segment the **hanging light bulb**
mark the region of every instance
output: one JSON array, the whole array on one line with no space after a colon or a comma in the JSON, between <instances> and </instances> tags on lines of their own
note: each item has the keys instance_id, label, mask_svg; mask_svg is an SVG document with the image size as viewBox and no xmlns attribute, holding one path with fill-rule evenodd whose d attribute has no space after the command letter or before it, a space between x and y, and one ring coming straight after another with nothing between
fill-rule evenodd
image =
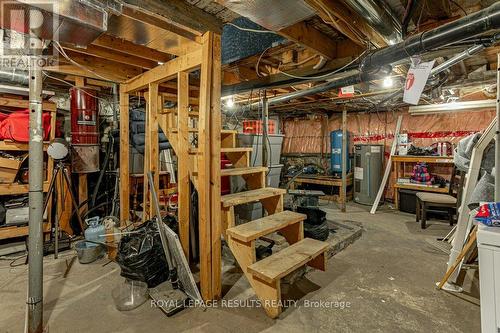
<instances>
[{"instance_id":1,"label":"hanging light bulb","mask_svg":"<svg viewBox=\"0 0 500 333\"><path fill-rule=\"evenodd\" d=\"M388 88L392 87L393 85L393 81L391 77L390 76L386 77L383 81L383 87Z\"/></svg>"},{"instance_id":2,"label":"hanging light bulb","mask_svg":"<svg viewBox=\"0 0 500 333\"><path fill-rule=\"evenodd\" d=\"M232 108L234 105L235 104L234 99L231 95L230 97L226 99L226 105L228 108Z\"/></svg>"}]
</instances>

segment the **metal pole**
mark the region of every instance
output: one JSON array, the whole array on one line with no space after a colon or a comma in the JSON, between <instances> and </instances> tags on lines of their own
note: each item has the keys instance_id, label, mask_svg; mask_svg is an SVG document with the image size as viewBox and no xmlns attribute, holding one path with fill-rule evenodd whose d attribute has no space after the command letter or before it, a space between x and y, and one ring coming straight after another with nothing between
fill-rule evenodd
<instances>
[{"instance_id":1,"label":"metal pole","mask_svg":"<svg viewBox=\"0 0 500 333\"><path fill-rule=\"evenodd\" d=\"M27 328L29 333L38 333L43 331L43 208L44 204L43 195L43 139L42 116L42 71L37 62L41 53L42 47L42 42L34 33L30 28L30 38L31 52L30 56L31 64L30 69L29 92L30 106L29 129L30 133L29 152L29 215L28 260L29 267L28 274L28 293L27 306L28 314L27 318L28 322Z\"/></svg>"},{"instance_id":2,"label":"metal pole","mask_svg":"<svg viewBox=\"0 0 500 333\"><path fill-rule=\"evenodd\" d=\"M345 105L342 112L342 147L341 156L342 170L341 174L342 180L341 195L340 193L341 201L341 211L346 213L346 207L347 193L346 189L347 183L347 109Z\"/></svg>"},{"instance_id":3,"label":"metal pole","mask_svg":"<svg viewBox=\"0 0 500 333\"><path fill-rule=\"evenodd\" d=\"M497 121L496 127L495 142L495 193L494 197L496 202L500 202L500 121ZM496 120L500 119L500 61L500 52L497 55L497 90L496 113Z\"/></svg>"}]
</instances>

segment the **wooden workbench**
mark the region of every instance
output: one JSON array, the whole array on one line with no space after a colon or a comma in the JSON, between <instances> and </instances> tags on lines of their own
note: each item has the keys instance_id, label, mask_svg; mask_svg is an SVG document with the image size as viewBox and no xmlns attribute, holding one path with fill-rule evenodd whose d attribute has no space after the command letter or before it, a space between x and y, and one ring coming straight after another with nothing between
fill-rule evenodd
<instances>
[{"instance_id":1,"label":"wooden workbench","mask_svg":"<svg viewBox=\"0 0 500 333\"><path fill-rule=\"evenodd\" d=\"M295 189L296 184L311 184L320 185L324 186L337 187L339 194L329 195L322 196L324 199L331 200L340 203L345 202L345 199L343 198L341 189L342 183L342 179L331 176L319 175L313 176L300 176L294 179L290 185L290 189ZM347 177L346 187L352 186L353 182L353 174L349 173ZM353 195L352 188L347 190L347 201L351 200ZM293 177L287 176L288 180Z\"/></svg>"},{"instance_id":2,"label":"wooden workbench","mask_svg":"<svg viewBox=\"0 0 500 333\"><path fill-rule=\"evenodd\" d=\"M392 176L393 180L394 196L394 203L397 210L399 209L399 189L406 189L425 192L444 193L449 193L449 187L443 187L443 188L431 186L419 185L408 183L398 183L397 180L405 175L405 164L408 163L416 164L414 163L424 162L432 166L432 164L449 166L453 165L453 157L435 156L408 156L410 155L403 156L396 155L392 156L393 170Z\"/></svg>"}]
</instances>

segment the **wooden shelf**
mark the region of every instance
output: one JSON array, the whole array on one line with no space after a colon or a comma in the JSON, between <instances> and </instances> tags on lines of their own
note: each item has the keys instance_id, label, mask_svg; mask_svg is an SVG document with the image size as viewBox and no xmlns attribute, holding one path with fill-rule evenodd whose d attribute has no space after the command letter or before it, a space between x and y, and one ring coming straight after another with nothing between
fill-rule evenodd
<instances>
[{"instance_id":1,"label":"wooden shelf","mask_svg":"<svg viewBox=\"0 0 500 333\"><path fill-rule=\"evenodd\" d=\"M403 156L397 155L393 155L392 158L391 158L393 162L403 162L413 163L424 162L428 163L445 164L453 164L453 157L443 156L413 156L407 155Z\"/></svg>"},{"instance_id":2,"label":"wooden shelf","mask_svg":"<svg viewBox=\"0 0 500 333\"><path fill-rule=\"evenodd\" d=\"M342 178L336 178L332 176L323 176L319 175L317 176L300 176L296 177L293 181L295 183L304 183L320 185L329 186L334 186L338 187L342 186ZM353 181L353 173L349 173L345 176L347 176L346 183L347 186L352 185ZM290 179L294 177L291 176L284 176Z\"/></svg>"},{"instance_id":3,"label":"wooden shelf","mask_svg":"<svg viewBox=\"0 0 500 333\"><path fill-rule=\"evenodd\" d=\"M445 193L447 194L449 192L449 188L447 187L442 188L430 186L417 185L413 184L404 184L396 183L395 185L394 183L394 188L405 189L420 191L426 192Z\"/></svg>"},{"instance_id":4,"label":"wooden shelf","mask_svg":"<svg viewBox=\"0 0 500 333\"><path fill-rule=\"evenodd\" d=\"M402 156L398 155L393 155L391 158L394 168L392 175L394 183L393 187L394 189L394 198L396 210L399 210L399 196L398 189L404 189L425 192L441 193L446 194L450 192L448 187L441 188L430 186L419 185L408 183L398 183L397 179L405 176L404 163L417 163L422 162L430 164L435 164L445 166L449 166L453 165L454 161L452 156L416 156L406 155Z\"/></svg>"},{"instance_id":5,"label":"wooden shelf","mask_svg":"<svg viewBox=\"0 0 500 333\"><path fill-rule=\"evenodd\" d=\"M0 240L10 238L27 236L29 232L29 230L28 226L18 226L20 227L13 226L10 226L6 227L1 227L0 230ZM50 230L50 223L44 221L43 226L43 231L45 232L49 232Z\"/></svg>"},{"instance_id":6,"label":"wooden shelf","mask_svg":"<svg viewBox=\"0 0 500 333\"><path fill-rule=\"evenodd\" d=\"M0 141L0 150L9 151L28 151L29 149L29 144L25 143L21 143L13 141L3 140L5 141ZM44 146L44 151L46 151L48 147L49 143L45 141Z\"/></svg>"},{"instance_id":7,"label":"wooden shelf","mask_svg":"<svg viewBox=\"0 0 500 333\"><path fill-rule=\"evenodd\" d=\"M12 195L23 194L27 194L29 190L29 185L27 184L23 184L14 183L10 184L0 184L0 195ZM43 185L43 191L46 192L48 191L49 183L48 181L45 181Z\"/></svg>"}]
</instances>

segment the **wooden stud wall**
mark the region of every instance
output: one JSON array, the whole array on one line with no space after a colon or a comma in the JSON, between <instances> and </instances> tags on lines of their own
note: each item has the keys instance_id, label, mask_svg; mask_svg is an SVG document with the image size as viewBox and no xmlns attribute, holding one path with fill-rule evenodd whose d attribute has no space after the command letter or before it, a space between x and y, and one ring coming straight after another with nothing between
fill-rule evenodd
<instances>
[{"instance_id":1,"label":"wooden stud wall","mask_svg":"<svg viewBox=\"0 0 500 333\"><path fill-rule=\"evenodd\" d=\"M129 195L129 95L143 92L147 102L146 127L144 195L144 219L155 215L148 197L149 186L146 175L151 170L155 175L154 185L158 190L158 125L168 138L177 156L178 163L179 221L180 240L186 257L189 258L190 181L191 180L198 192L198 204L200 251L200 284L202 297L207 301L220 298L221 290L221 235L220 176L221 116L220 109L221 77L220 36L212 32L207 32L201 38L199 49L169 61L122 84L120 90L120 199L121 205L120 220L122 226L128 225L130 212ZM177 109L164 109L158 85L177 78ZM199 101L193 101L189 94L189 73L196 69L200 69ZM198 102L198 129L192 129L189 124L190 116L189 107ZM196 133L198 137L198 147L191 146L190 133ZM196 153L190 155L190 150Z\"/></svg>"}]
</instances>

